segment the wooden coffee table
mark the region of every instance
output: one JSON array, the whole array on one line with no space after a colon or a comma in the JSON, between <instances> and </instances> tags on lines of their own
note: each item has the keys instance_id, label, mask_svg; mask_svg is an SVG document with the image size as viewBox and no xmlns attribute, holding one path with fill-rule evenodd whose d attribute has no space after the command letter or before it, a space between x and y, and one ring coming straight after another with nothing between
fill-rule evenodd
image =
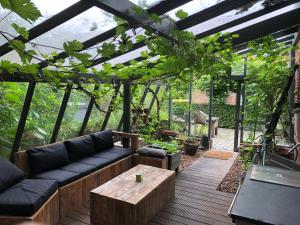
<instances>
[{"instance_id":1,"label":"wooden coffee table","mask_svg":"<svg viewBox=\"0 0 300 225\"><path fill-rule=\"evenodd\" d=\"M175 173L176 172L140 164L99 187L91 191L90 211L91 223L93 225L147 225L150 221L162 208L168 204L175 194ZM142 174L142 183L136 183L136 174Z\"/></svg>"}]
</instances>

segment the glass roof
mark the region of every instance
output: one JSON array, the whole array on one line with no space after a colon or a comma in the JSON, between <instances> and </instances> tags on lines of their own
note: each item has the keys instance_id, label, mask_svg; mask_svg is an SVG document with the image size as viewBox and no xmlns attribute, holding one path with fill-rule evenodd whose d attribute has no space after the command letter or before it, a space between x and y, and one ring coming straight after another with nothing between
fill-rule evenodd
<instances>
[{"instance_id":1,"label":"glass roof","mask_svg":"<svg viewBox=\"0 0 300 225\"><path fill-rule=\"evenodd\" d=\"M113 15L106 12L96 7L93 7L88 10L84 12L79 15L44 34L34 39L28 43L26 45L28 49L32 49L33 47L38 48L38 57L41 57L41 53L44 54L48 54L53 51L60 52L63 50L63 43L67 41L78 40L83 42L112 28L116 26L116 23L113 18ZM18 57L16 57L16 53L12 52L3 56L4 59L8 59L14 62L20 62Z\"/></svg>"},{"instance_id":2,"label":"glass roof","mask_svg":"<svg viewBox=\"0 0 300 225\"><path fill-rule=\"evenodd\" d=\"M3 31L11 33L13 35L17 35L17 34L11 26L12 23L16 23L21 26L25 27L29 29L42 22L72 5L79 1L80 0L62 0L64 1L56 0L33 0L34 3L41 12L42 15L43 16L33 23L30 23L24 20L16 14L14 13L9 13L9 11L2 8L0 8L0 17L2 20L0 23L0 30ZM0 43L1 45L7 41L2 37L0 37Z\"/></svg>"},{"instance_id":3,"label":"glass roof","mask_svg":"<svg viewBox=\"0 0 300 225\"><path fill-rule=\"evenodd\" d=\"M178 20L179 20L175 15L177 11L182 10L187 13L188 13L189 16L194 14L207 8L223 1L225 0L193 0L188 3L181 6L167 13L170 17L177 21Z\"/></svg>"},{"instance_id":4,"label":"glass roof","mask_svg":"<svg viewBox=\"0 0 300 225\"><path fill-rule=\"evenodd\" d=\"M161 2L163 0L129 0L133 3L145 9L150 8L155 5Z\"/></svg>"}]
</instances>

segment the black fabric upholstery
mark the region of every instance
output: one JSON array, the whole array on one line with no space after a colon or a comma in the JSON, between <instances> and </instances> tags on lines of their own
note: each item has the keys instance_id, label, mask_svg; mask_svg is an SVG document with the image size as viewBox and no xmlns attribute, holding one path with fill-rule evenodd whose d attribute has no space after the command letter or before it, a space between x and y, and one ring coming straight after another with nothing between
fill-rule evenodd
<instances>
[{"instance_id":1,"label":"black fabric upholstery","mask_svg":"<svg viewBox=\"0 0 300 225\"><path fill-rule=\"evenodd\" d=\"M138 153L142 156L146 156L155 158L159 158L164 159L167 155L166 151L162 149L153 148L145 146L145 147L140 148L138 151Z\"/></svg>"},{"instance_id":2,"label":"black fabric upholstery","mask_svg":"<svg viewBox=\"0 0 300 225\"><path fill-rule=\"evenodd\" d=\"M0 194L0 215L15 216L31 216L54 194L57 189L57 183L52 180L25 179L11 187Z\"/></svg>"},{"instance_id":3,"label":"black fabric upholstery","mask_svg":"<svg viewBox=\"0 0 300 225\"><path fill-rule=\"evenodd\" d=\"M69 163L69 160L67 151L65 146L64 143L56 143L54 144L49 145L33 148L28 150L27 152L29 160L30 168L32 176L33 175L46 171L58 168L65 165Z\"/></svg>"},{"instance_id":4,"label":"black fabric upholstery","mask_svg":"<svg viewBox=\"0 0 300 225\"><path fill-rule=\"evenodd\" d=\"M55 169L53 170L47 171L36 175L31 178L38 179L55 180L58 184L60 187L70 183L80 178L81 177L80 173L76 173L63 170L59 169Z\"/></svg>"},{"instance_id":5,"label":"black fabric upholstery","mask_svg":"<svg viewBox=\"0 0 300 225\"><path fill-rule=\"evenodd\" d=\"M93 155L95 152L94 142L93 141L91 136L83 136L81 137L80 137L65 141L65 144L67 148L70 160L72 161L76 161L81 159L85 157Z\"/></svg>"},{"instance_id":6,"label":"black fabric upholstery","mask_svg":"<svg viewBox=\"0 0 300 225\"><path fill-rule=\"evenodd\" d=\"M84 164L76 162L74 162L58 169L62 170L75 173L79 173L81 176L82 177L91 173L97 170L97 167L96 167L92 165Z\"/></svg>"},{"instance_id":7,"label":"black fabric upholstery","mask_svg":"<svg viewBox=\"0 0 300 225\"><path fill-rule=\"evenodd\" d=\"M24 173L18 168L13 164L6 159L0 157L0 193L6 189L19 182L20 181L24 178Z\"/></svg>"},{"instance_id":8,"label":"black fabric upholstery","mask_svg":"<svg viewBox=\"0 0 300 225\"><path fill-rule=\"evenodd\" d=\"M109 129L104 131L92 134L91 136L94 142L96 152L100 152L110 148L114 147L113 137L112 134L112 130Z\"/></svg>"},{"instance_id":9,"label":"black fabric upholstery","mask_svg":"<svg viewBox=\"0 0 300 225\"><path fill-rule=\"evenodd\" d=\"M114 162L114 159L99 158L91 157L87 157L78 161L77 162L84 164L90 165L96 167L98 169L100 169Z\"/></svg>"}]
</instances>

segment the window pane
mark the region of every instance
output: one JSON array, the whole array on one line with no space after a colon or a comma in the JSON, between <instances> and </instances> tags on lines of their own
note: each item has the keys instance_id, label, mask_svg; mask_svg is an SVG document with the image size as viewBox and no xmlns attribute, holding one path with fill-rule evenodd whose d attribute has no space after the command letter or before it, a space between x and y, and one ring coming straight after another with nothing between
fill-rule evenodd
<instances>
[{"instance_id":1,"label":"window pane","mask_svg":"<svg viewBox=\"0 0 300 225\"><path fill-rule=\"evenodd\" d=\"M81 91L76 90L72 90L66 110L63 119L59 133L57 142L58 141L60 141L75 137L76 137L80 134L79 133L90 99L90 97L86 94ZM94 85L84 85L83 88L84 88L90 92L94 90Z\"/></svg>"},{"instance_id":2,"label":"window pane","mask_svg":"<svg viewBox=\"0 0 300 225\"><path fill-rule=\"evenodd\" d=\"M0 130L1 135L0 138L0 156L9 157L15 136L23 105L24 100L26 93L28 85L27 83L0 82L0 125L1 123Z\"/></svg>"},{"instance_id":3,"label":"window pane","mask_svg":"<svg viewBox=\"0 0 300 225\"><path fill-rule=\"evenodd\" d=\"M33 147L44 145L50 143L52 133L56 120L64 93L64 91L48 84L38 83L35 88L34 95L32 100L23 135L21 145L21 149L27 149Z\"/></svg>"},{"instance_id":4,"label":"window pane","mask_svg":"<svg viewBox=\"0 0 300 225\"><path fill-rule=\"evenodd\" d=\"M29 29L39 24L44 21L63 10L74 4L80 0L66 0L62 1L56 0L33 0L33 2L40 11L41 11L42 17L33 23L30 23L24 20L16 14L14 13L10 13L9 15L9 11L2 8L0 8L0 18L5 18L1 21L0 26L1 31L9 32L13 35L17 35L17 34L11 26L12 23L16 23L20 25ZM0 43L1 45L7 41L2 37L0 37ZM6 18L4 17L8 15Z\"/></svg>"}]
</instances>

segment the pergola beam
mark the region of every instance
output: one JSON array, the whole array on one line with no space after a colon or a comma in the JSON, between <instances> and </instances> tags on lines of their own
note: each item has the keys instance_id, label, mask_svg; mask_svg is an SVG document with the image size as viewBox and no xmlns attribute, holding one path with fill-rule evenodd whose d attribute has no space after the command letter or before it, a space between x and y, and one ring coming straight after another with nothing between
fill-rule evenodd
<instances>
[{"instance_id":1,"label":"pergola beam","mask_svg":"<svg viewBox=\"0 0 300 225\"><path fill-rule=\"evenodd\" d=\"M16 37L14 40L20 40L25 43L26 43L43 34L60 25L76 16L89 9L93 6L92 4L87 1L78 1L78 2L67 8L43 22L42 22L29 30L29 34L28 39L25 39L21 36ZM0 46L0 56L2 56L9 52L13 50L10 46L8 42Z\"/></svg>"},{"instance_id":2,"label":"pergola beam","mask_svg":"<svg viewBox=\"0 0 300 225\"><path fill-rule=\"evenodd\" d=\"M121 0L123 1L115 0L90 0L94 5L114 15L126 20L131 24L135 25L139 25L145 29L155 32L164 37L172 40L170 35L171 31L177 29L176 23L170 18L166 16L162 17L160 23L154 22L147 13L140 11L140 7L136 5L128 0Z\"/></svg>"}]
</instances>

